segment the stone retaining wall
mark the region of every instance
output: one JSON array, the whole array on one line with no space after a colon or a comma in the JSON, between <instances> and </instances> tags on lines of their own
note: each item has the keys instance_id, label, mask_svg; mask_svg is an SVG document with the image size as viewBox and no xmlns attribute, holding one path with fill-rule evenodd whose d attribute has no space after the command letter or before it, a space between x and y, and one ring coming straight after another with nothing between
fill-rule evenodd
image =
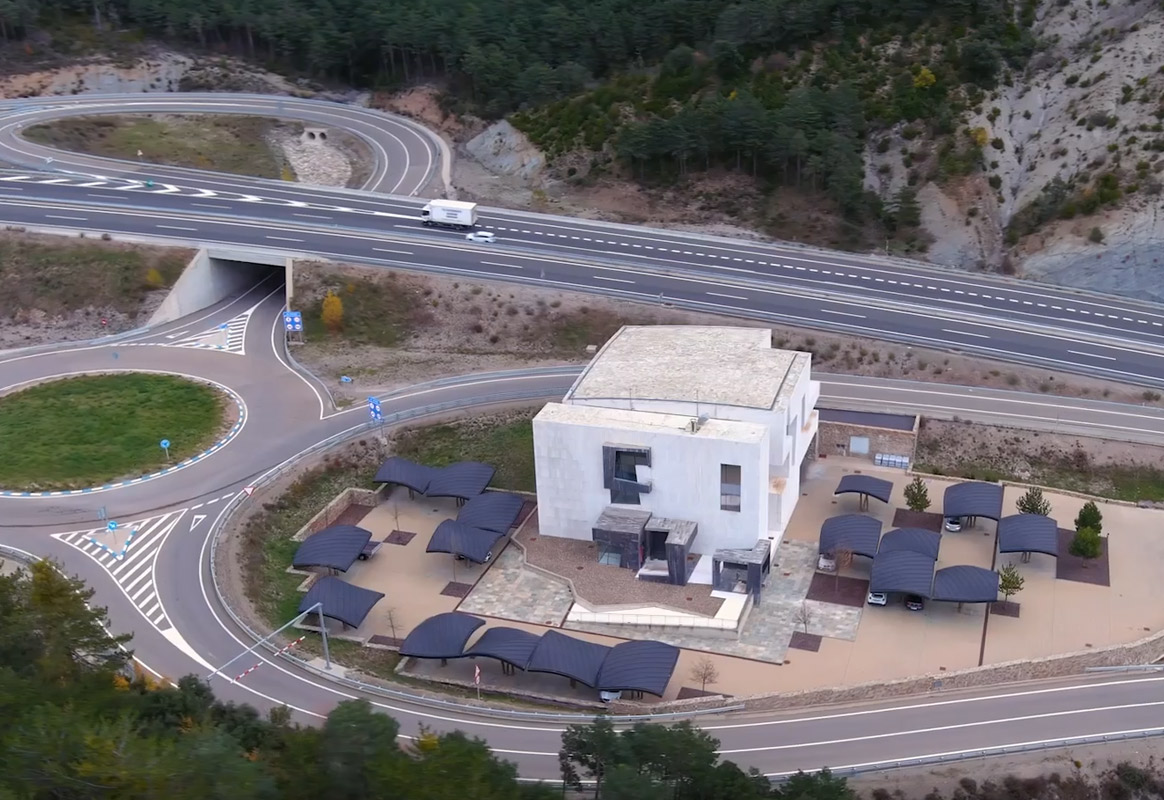
<instances>
[{"instance_id":1,"label":"stone retaining wall","mask_svg":"<svg viewBox=\"0 0 1164 800\"><path fill-rule=\"evenodd\" d=\"M848 451L851 436L859 436L868 437L870 442L868 458L870 462L877 453L908 456L913 461L917 439L917 425L913 431L907 431L850 424L846 423L821 421L818 427L816 451L821 458L850 455Z\"/></svg>"},{"instance_id":2,"label":"stone retaining wall","mask_svg":"<svg viewBox=\"0 0 1164 800\"><path fill-rule=\"evenodd\" d=\"M292 538L296 541L302 541L310 535L320 531L332 524L351 506L356 505L367 507L374 507L380 503L381 495L380 490L374 490L355 488L347 488L338 495L304 525Z\"/></svg>"}]
</instances>

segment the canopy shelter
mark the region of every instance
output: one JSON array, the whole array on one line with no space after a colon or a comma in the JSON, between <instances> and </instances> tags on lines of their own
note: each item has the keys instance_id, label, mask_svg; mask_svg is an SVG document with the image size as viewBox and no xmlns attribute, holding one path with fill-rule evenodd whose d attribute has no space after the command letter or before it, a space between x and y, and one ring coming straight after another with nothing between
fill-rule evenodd
<instances>
[{"instance_id":1,"label":"canopy shelter","mask_svg":"<svg viewBox=\"0 0 1164 800\"><path fill-rule=\"evenodd\" d=\"M434 475L437 470L401 457L394 456L387 459L381 466L377 472L374 479L376 483L402 485L409 489L410 493L416 493L425 494Z\"/></svg>"},{"instance_id":2,"label":"canopy shelter","mask_svg":"<svg viewBox=\"0 0 1164 800\"><path fill-rule=\"evenodd\" d=\"M426 550L429 553L446 553L461 557L478 564L487 563L492 557L492 551L497 542L506 537L506 534L472 527L455 520L445 520L438 525L431 538Z\"/></svg>"},{"instance_id":3,"label":"canopy shelter","mask_svg":"<svg viewBox=\"0 0 1164 800\"><path fill-rule=\"evenodd\" d=\"M402 656L429 659L439 659L444 662L452 658L463 657L465 645L476 630L487 623L472 615L454 611L435 615L423 621L410 632L402 644L399 651Z\"/></svg>"},{"instance_id":4,"label":"canopy shelter","mask_svg":"<svg viewBox=\"0 0 1164 800\"><path fill-rule=\"evenodd\" d=\"M819 553L824 554L833 554L839 548L847 549L856 555L874 558L877 552L881 533L882 523L874 518L858 514L848 514L827 519L821 527Z\"/></svg>"},{"instance_id":5,"label":"canopy shelter","mask_svg":"<svg viewBox=\"0 0 1164 800\"><path fill-rule=\"evenodd\" d=\"M1000 484L981 482L965 482L946 487L943 499L943 516L948 517L983 517L997 522L1002 516L1003 496L1004 490Z\"/></svg>"},{"instance_id":6,"label":"canopy shelter","mask_svg":"<svg viewBox=\"0 0 1164 800\"><path fill-rule=\"evenodd\" d=\"M428 497L451 497L461 501L467 500L482 494L492 479L495 471L491 465L478 462L458 462L436 470L425 493Z\"/></svg>"},{"instance_id":7,"label":"canopy shelter","mask_svg":"<svg viewBox=\"0 0 1164 800\"><path fill-rule=\"evenodd\" d=\"M879 551L873 562L868 591L879 593L898 593L915 594L926 598L930 597L934 579L935 560L925 554L908 550Z\"/></svg>"},{"instance_id":8,"label":"canopy shelter","mask_svg":"<svg viewBox=\"0 0 1164 800\"><path fill-rule=\"evenodd\" d=\"M877 553L877 557L884 553L906 551L924 555L932 561L937 560L940 547L941 535L931 531L915 528L902 528L889 531L881 539Z\"/></svg>"},{"instance_id":9,"label":"canopy shelter","mask_svg":"<svg viewBox=\"0 0 1164 800\"><path fill-rule=\"evenodd\" d=\"M372 536L368 530L352 525L333 525L318 532L309 537L299 546L292 560L292 566L296 569L319 567L346 572L364 551Z\"/></svg>"},{"instance_id":10,"label":"canopy shelter","mask_svg":"<svg viewBox=\"0 0 1164 800\"><path fill-rule=\"evenodd\" d=\"M998 537L998 548L1000 553L1039 553L1057 557L1059 553L1058 523L1051 518L1036 514L1018 514L1002 518L998 523L997 529Z\"/></svg>"},{"instance_id":11,"label":"canopy shelter","mask_svg":"<svg viewBox=\"0 0 1164 800\"><path fill-rule=\"evenodd\" d=\"M497 627L486 630L474 645L464 653L468 656L478 656L490 658L500 661L506 674L513 674L516 669L525 670L533 653L540 641L540 637L528 631L506 627Z\"/></svg>"},{"instance_id":12,"label":"canopy shelter","mask_svg":"<svg viewBox=\"0 0 1164 800\"><path fill-rule=\"evenodd\" d=\"M888 504L891 498L894 483L890 481L863 474L850 474L842 477L833 495L854 493L859 495L859 509L867 510L869 496Z\"/></svg>"},{"instance_id":13,"label":"canopy shelter","mask_svg":"<svg viewBox=\"0 0 1164 800\"><path fill-rule=\"evenodd\" d=\"M597 688L600 670L611 648L606 646L570 637L551 629L545 632L534 650L526 667L527 671L554 674L570 679L571 683L578 682L593 688Z\"/></svg>"},{"instance_id":14,"label":"canopy shelter","mask_svg":"<svg viewBox=\"0 0 1164 800\"><path fill-rule=\"evenodd\" d=\"M457 514L457 522L475 528L507 534L517 521L525 501L521 496L512 493L496 492L485 492L467 501Z\"/></svg>"},{"instance_id":15,"label":"canopy shelter","mask_svg":"<svg viewBox=\"0 0 1164 800\"><path fill-rule=\"evenodd\" d=\"M300 613L306 612L317 603L323 604L320 611L323 617L334 619L347 626L358 628L376 603L386 595L382 593L352 585L335 576L323 576L316 581L302 599L298 608Z\"/></svg>"},{"instance_id":16,"label":"canopy shelter","mask_svg":"<svg viewBox=\"0 0 1164 800\"><path fill-rule=\"evenodd\" d=\"M998 601L999 587L999 576L997 572L981 567L966 565L958 565L939 570L934 574L932 594L932 600L962 603L992 603Z\"/></svg>"},{"instance_id":17,"label":"canopy shelter","mask_svg":"<svg viewBox=\"0 0 1164 800\"><path fill-rule=\"evenodd\" d=\"M596 688L606 692L620 692L624 691L643 692L662 697L673 674L680 652L676 646L656 641L634 640L619 643L610 649L603 662L598 674Z\"/></svg>"}]
</instances>

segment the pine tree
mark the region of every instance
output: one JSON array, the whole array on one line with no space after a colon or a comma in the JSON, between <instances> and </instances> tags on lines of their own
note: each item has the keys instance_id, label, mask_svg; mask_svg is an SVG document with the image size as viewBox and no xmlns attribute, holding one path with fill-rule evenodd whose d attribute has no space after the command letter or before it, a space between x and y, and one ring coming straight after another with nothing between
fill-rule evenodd
<instances>
[{"instance_id":1,"label":"pine tree","mask_svg":"<svg viewBox=\"0 0 1164 800\"><path fill-rule=\"evenodd\" d=\"M920 476L915 476L912 482L906 486L904 493L907 506L911 511L918 512L924 512L930 507L930 501L927 488Z\"/></svg>"},{"instance_id":2,"label":"pine tree","mask_svg":"<svg viewBox=\"0 0 1164 800\"><path fill-rule=\"evenodd\" d=\"M1016 507L1021 514L1033 514L1043 516L1049 516L1051 512L1051 504L1044 498L1041 488L1037 487L1031 487L1027 491L1016 503Z\"/></svg>"}]
</instances>

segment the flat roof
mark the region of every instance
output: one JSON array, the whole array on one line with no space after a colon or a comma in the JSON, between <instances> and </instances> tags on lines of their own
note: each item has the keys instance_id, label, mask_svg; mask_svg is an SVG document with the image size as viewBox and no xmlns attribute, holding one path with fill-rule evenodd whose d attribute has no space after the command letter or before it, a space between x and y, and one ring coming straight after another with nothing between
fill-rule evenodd
<instances>
[{"instance_id":1,"label":"flat roof","mask_svg":"<svg viewBox=\"0 0 1164 800\"><path fill-rule=\"evenodd\" d=\"M770 329L720 326L624 326L600 349L566 396L565 400L649 400L693 402L773 410L790 395L800 375L810 368L810 354L801 352L773 349Z\"/></svg>"},{"instance_id":2,"label":"flat roof","mask_svg":"<svg viewBox=\"0 0 1164 800\"><path fill-rule=\"evenodd\" d=\"M535 421L561 422L574 425L610 429L613 435L616 431L668 433L678 436L683 435L698 438L710 438L751 443L761 442L769 436L767 427L760 424L718 419L709 419L698 425L696 431L691 431L692 416L590 406L566 405L559 403L547 403L535 417Z\"/></svg>"}]
</instances>

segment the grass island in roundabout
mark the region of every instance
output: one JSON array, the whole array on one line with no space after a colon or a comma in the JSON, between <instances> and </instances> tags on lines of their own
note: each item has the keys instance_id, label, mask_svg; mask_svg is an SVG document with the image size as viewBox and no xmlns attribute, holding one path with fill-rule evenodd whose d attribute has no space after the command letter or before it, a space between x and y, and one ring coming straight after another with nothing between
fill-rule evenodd
<instances>
[{"instance_id":1,"label":"grass island in roundabout","mask_svg":"<svg viewBox=\"0 0 1164 800\"><path fill-rule=\"evenodd\" d=\"M0 469L0 488L16 491L53 491L94 487L116 480L153 473L209 449L230 427L234 404L213 385L169 374L126 372L77 376L41 382L0 396Z\"/></svg>"}]
</instances>

